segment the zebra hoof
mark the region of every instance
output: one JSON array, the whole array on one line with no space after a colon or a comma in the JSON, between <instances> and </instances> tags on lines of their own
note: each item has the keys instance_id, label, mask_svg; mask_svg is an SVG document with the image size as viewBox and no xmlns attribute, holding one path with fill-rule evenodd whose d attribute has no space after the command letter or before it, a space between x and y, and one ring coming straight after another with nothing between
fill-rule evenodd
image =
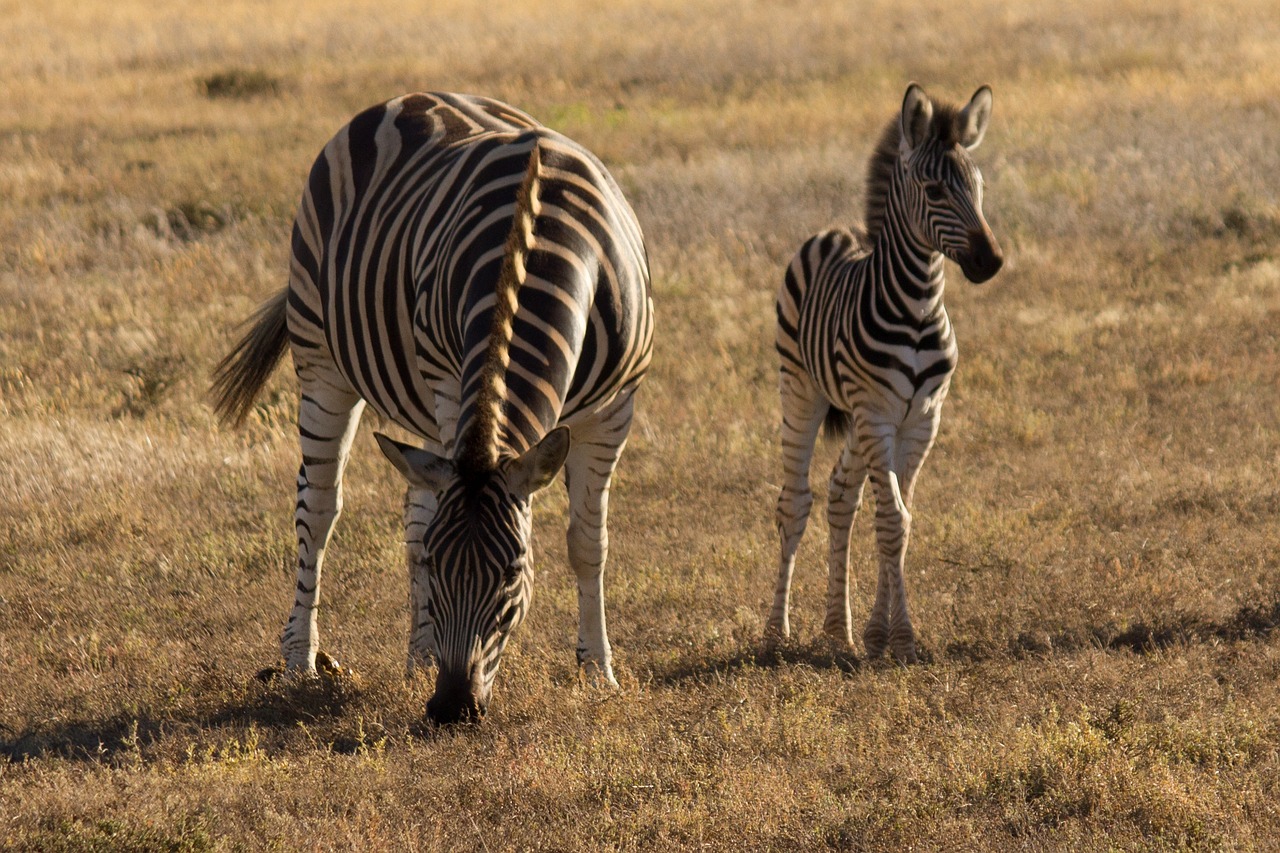
<instances>
[{"instance_id":1,"label":"zebra hoof","mask_svg":"<svg viewBox=\"0 0 1280 853\"><path fill-rule=\"evenodd\" d=\"M910 624L900 624L890 631L888 639L893 656L897 663L904 665L916 664L919 660L915 635Z\"/></svg>"},{"instance_id":2,"label":"zebra hoof","mask_svg":"<svg viewBox=\"0 0 1280 853\"><path fill-rule=\"evenodd\" d=\"M355 673L351 668L342 666L336 659L324 652L317 652L315 660L316 675L333 680L344 679L355 679Z\"/></svg>"},{"instance_id":3,"label":"zebra hoof","mask_svg":"<svg viewBox=\"0 0 1280 853\"><path fill-rule=\"evenodd\" d=\"M882 625L872 624L866 628L863 635L863 642L867 659L871 661L877 660L883 656L888 645L888 639L887 630Z\"/></svg>"},{"instance_id":4,"label":"zebra hoof","mask_svg":"<svg viewBox=\"0 0 1280 853\"><path fill-rule=\"evenodd\" d=\"M592 662L588 662L581 665L579 671L579 682L588 688L613 690L618 689L619 685L610 666Z\"/></svg>"},{"instance_id":5,"label":"zebra hoof","mask_svg":"<svg viewBox=\"0 0 1280 853\"><path fill-rule=\"evenodd\" d=\"M847 625L836 624L824 625L823 634L830 646L836 650L851 650L853 646L853 638L851 628Z\"/></svg>"},{"instance_id":6,"label":"zebra hoof","mask_svg":"<svg viewBox=\"0 0 1280 853\"><path fill-rule=\"evenodd\" d=\"M766 626L761 639L762 649L767 652L775 652L789 640L790 636L789 624L784 622L776 624L771 623Z\"/></svg>"},{"instance_id":7,"label":"zebra hoof","mask_svg":"<svg viewBox=\"0 0 1280 853\"><path fill-rule=\"evenodd\" d=\"M893 650L893 657L898 664L906 666L918 664L919 660L919 656L914 644L907 648Z\"/></svg>"}]
</instances>

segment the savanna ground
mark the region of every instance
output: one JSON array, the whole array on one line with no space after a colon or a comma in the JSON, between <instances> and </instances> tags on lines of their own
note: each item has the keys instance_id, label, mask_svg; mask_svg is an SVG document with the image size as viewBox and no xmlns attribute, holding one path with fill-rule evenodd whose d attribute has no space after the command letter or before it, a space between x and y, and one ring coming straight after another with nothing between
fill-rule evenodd
<instances>
[{"instance_id":1,"label":"savanna ground","mask_svg":"<svg viewBox=\"0 0 1280 853\"><path fill-rule=\"evenodd\" d=\"M1280 310L1280 18L1270 2L804 2L432 3L76 3L0 5L0 599L0 845L40 850L367 849L1273 849L1280 844L1280 421L1276 328ZM537 506L538 571L533 612L509 649L488 718L478 727L436 732L421 723L430 683L403 680L407 593L399 525L400 482L362 426L326 577L322 643L358 677L300 685L259 683L253 673L273 662L293 583L294 383L282 368L242 433L220 430L204 401L208 373L251 308L284 282L288 228L304 176L321 144L360 107L423 88L479 92L504 98L588 145L614 169L648 234L659 326L655 360L614 492L608 610L622 689L608 694L579 685L574 663L575 595L563 548L564 495L552 489ZM952 266L947 299L962 351L941 434L918 488L908 581L926 660L918 666L871 665L820 640L826 540L821 499L835 448L823 448L813 475L819 498L797 571L793 641L771 656L759 648L776 566L777 413L772 302L781 271L801 239L823 226L859 218L864 160L910 79L954 100L991 83L996 115L980 150L990 219L1009 261L991 284L970 288ZM865 619L874 587L867 508L854 528L855 617Z\"/></svg>"}]
</instances>

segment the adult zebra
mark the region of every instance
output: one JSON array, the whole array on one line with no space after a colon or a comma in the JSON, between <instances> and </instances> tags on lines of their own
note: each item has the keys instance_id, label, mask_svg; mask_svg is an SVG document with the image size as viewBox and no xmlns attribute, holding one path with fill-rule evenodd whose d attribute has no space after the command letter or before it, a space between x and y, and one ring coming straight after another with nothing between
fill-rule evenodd
<instances>
[{"instance_id":1,"label":"adult zebra","mask_svg":"<svg viewBox=\"0 0 1280 853\"><path fill-rule=\"evenodd\" d=\"M280 644L288 669L313 673L319 644L316 618L324 550L342 503L342 475L361 412L366 404L422 439L425 450L377 436L383 451L409 482L405 518L411 597L410 671L434 655L439 671L427 714L439 723L478 717L486 707L503 649L528 608L533 574L530 566L531 496L565 470L569 499L568 554L579 587L578 659L591 679L615 685L602 596L609 482L628 435L635 391L651 361L652 307L643 235L623 194L599 160L579 145L506 104L480 97L434 93L403 96L361 112L326 145L312 169L293 228L290 284L259 310L253 327L216 369L213 390L217 412L228 422L241 423L287 346L291 349L301 393L298 423L302 456L296 513L298 549L296 597Z\"/></svg>"},{"instance_id":2,"label":"adult zebra","mask_svg":"<svg viewBox=\"0 0 1280 853\"><path fill-rule=\"evenodd\" d=\"M825 633L837 642L852 644L848 583L849 532L869 475L875 492L879 572L874 606L863 637L868 657L878 658L888 646L899 661L912 662L917 657L914 631L908 613L903 572L915 478L937 434L941 408L957 358L956 343L943 305L944 255L957 263L970 281L980 284L996 274L1004 259L982 212L982 178L968 153L982 141L991 114L992 92L984 85L962 109L932 101L918 85L908 86L900 113L887 126L869 163L864 233L830 229L805 241L790 264L777 300L784 479L775 514L782 544L779 576L765 632L771 642L789 635L789 596L795 556L812 504L809 473L815 439L822 424L845 432L845 445L831 475L829 498L830 550Z\"/></svg>"}]
</instances>

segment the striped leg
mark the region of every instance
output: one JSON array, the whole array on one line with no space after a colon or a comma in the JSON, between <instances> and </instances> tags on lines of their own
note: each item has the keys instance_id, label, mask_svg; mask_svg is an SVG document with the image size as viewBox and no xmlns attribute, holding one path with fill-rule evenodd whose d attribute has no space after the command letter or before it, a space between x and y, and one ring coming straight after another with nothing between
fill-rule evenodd
<instances>
[{"instance_id":1,"label":"striped leg","mask_svg":"<svg viewBox=\"0 0 1280 853\"><path fill-rule=\"evenodd\" d=\"M318 645L317 612L324 552L333 526L342 509L341 479L364 403L332 369L303 362L298 367L301 401L298 420L302 458L299 474L295 525L298 541L298 563L295 601L281 640L281 648L288 670L314 673Z\"/></svg>"},{"instance_id":2,"label":"striped leg","mask_svg":"<svg viewBox=\"0 0 1280 853\"><path fill-rule=\"evenodd\" d=\"M851 429L843 450L832 472L829 491L828 514L830 533L830 552L826 615L823 628L825 634L835 642L851 646L853 641L849 594L848 568L850 536L853 520L861 504L868 468L854 445L854 433Z\"/></svg>"},{"instance_id":3,"label":"striped leg","mask_svg":"<svg viewBox=\"0 0 1280 853\"><path fill-rule=\"evenodd\" d=\"M864 643L869 657L879 657L887 645L899 662L914 663L917 659L915 636L908 611L904 572L905 559L911 524L910 506L916 477L936 436L941 408L936 406L931 415L905 427L897 436L883 435L868 440L875 453L871 476L876 490L877 509L876 532L879 555L879 571L876 597L871 616L864 633Z\"/></svg>"},{"instance_id":4,"label":"striped leg","mask_svg":"<svg viewBox=\"0 0 1280 853\"><path fill-rule=\"evenodd\" d=\"M423 566L422 555L422 544L426 529L435 515L437 507L436 495L428 490L415 488L411 486L405 495L405 517L406 553L410 584L410 635L406 667L406 677L411 677L419 667L427 668L431 663L435 648L434 625L427 602L430 587L428 578L419 571Z\"/></svg>"},{"instance_id":5,"label":"striped leg","mask_svg":"<svg viewBox=\"0 0 1280 853\"><path fill-rule=\"evenodd\" d=\"M608 552L607 514L611 477L627 440L633 413L633 400L629 393L625 400L597 425L574 435L565 470L569 499L568 556L577 579L579 612L577 659L591 684L617 686L611 664L611 647L607 635L604 602L603 575Z\"/></svg>"},{"instance_id":6,"label":"striped leg","mask_svg":"<svg viewBox=\"0 0 1280 853\"><path fill-rule=\"evenodd\" d=\"M816 439L828 407L827 403L810 383L784 371L781 382L783 483L776 510L776 522L779 532L781 549L778 579L774 599L765 628L765 641L769 646L790 635L789 616L789 599L796 552L805 530L813 499L809 481L809 472Z\"/></svg>"}]
</instances>

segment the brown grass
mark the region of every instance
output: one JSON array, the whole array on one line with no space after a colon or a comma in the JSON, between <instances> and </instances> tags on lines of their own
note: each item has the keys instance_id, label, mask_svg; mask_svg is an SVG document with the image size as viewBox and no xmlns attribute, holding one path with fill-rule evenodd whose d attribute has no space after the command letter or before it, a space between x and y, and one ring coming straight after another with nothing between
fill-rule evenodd
<instances>
[{"instance_id":1,"label":"brown grass","mask_svg":"<svg viewBox=\"0 0 1280 853\"><path fill-rule=\"evenodd\" d=\"M0 846L35 850L444 849L1274 849L1280 828L1280 521L1277 327L1280 223L1280 28L1268 2L948 3L608 3L383 3L85 4L54 1L7 8L0 25L0 507ZM418 88L472 91L507 99L587 144L614 169L649 236L659 323L655 363L615 491L608 611L622 689L604 694L578 684L572 653L576 607L563 547L564 496L554 492L537 506L538 580L532 614L508 652L489 717L479 728L440 732L421 726L428 682L402 680L407 621L396 476L361 435L325 584L324 646L358 675L314 684L261 684L252 675L272 660L292 589L293 383L282 369L240 433L220 432L203 400L208 373L254 305L283 282L289 221L311 158L357 108ZM789 253L813 230L857 216L866 154L911 78L954 100L991 83L996 116L977 158L987 179L987 211L1010 262L993 284L970 289L954 271L948 298L962 357L938 445L920 481L908 576L927 661L912 668L868 665L819 641L826 537L819 510L801 552L793 619L799 638L771 657L757 652L777 559L772 517L778 473L772 298ZM874 585L866 510L854 529L855 613L865 617ZM825 447L814 472L820 485L835 451Z\"/></svg>"}]
</instances>

